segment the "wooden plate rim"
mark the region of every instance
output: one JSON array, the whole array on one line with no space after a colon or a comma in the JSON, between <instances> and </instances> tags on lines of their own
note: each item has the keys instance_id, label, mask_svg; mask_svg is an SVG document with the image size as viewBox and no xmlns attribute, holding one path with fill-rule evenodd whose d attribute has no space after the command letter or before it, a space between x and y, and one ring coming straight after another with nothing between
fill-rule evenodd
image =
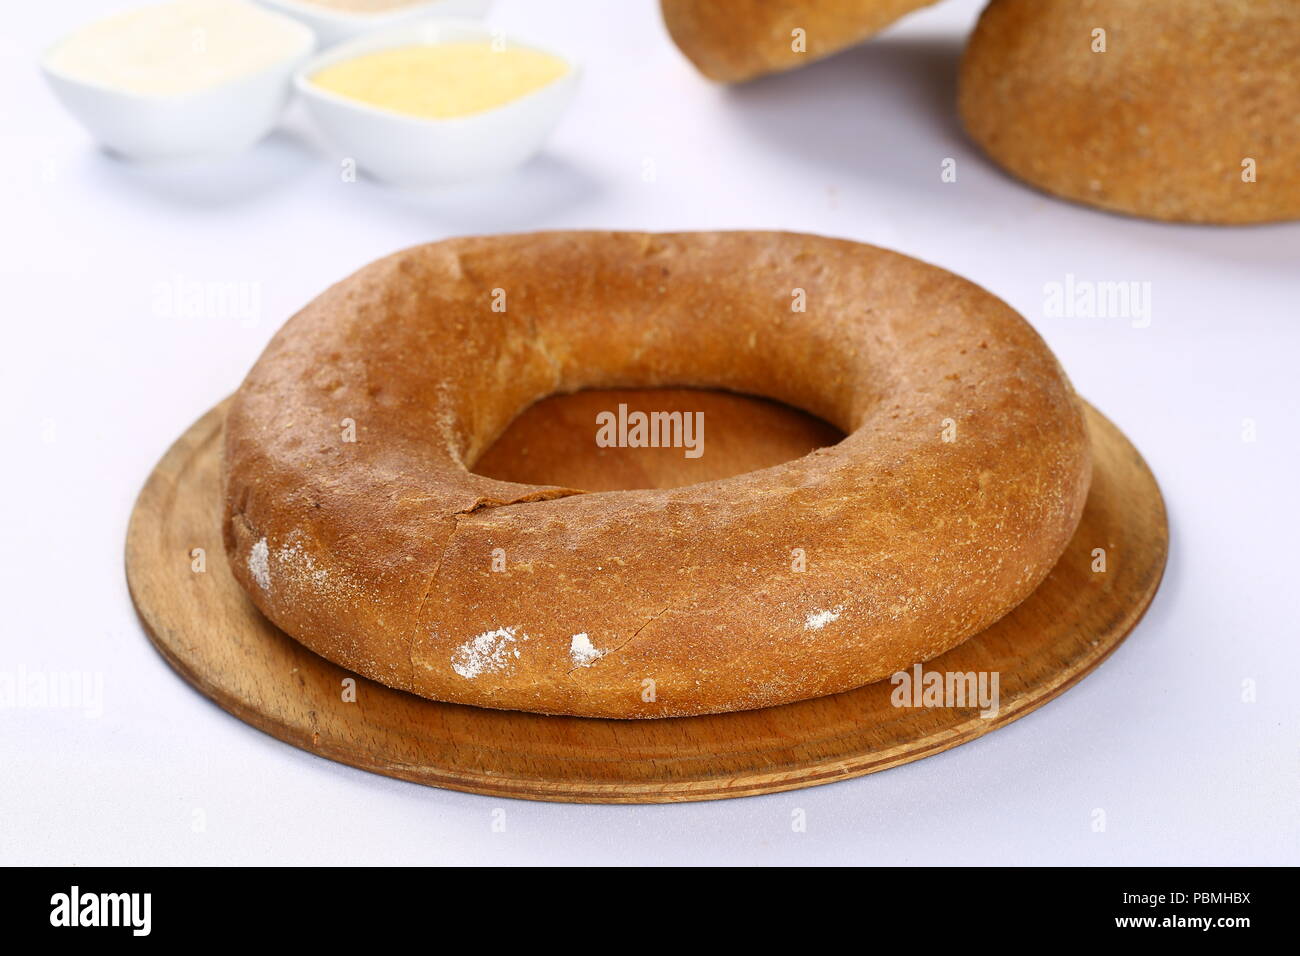
<instances>
[{"instance_id":1,"label":"wooden plate rim","mask_svg":"<svg viewBox=\"0 0 1300 956\"><path fill-rule=\"evenodd\" d=\"M179 482L170 485L158 477L165 465L185 455L187 469L220 426L225 400L201 416L168 449L143 486L133 507L126 537L125 560L128 588L139 619L153 647L186 682L234 717L278 739L320 757L379 774L431 786L481 795L546 801L637 804L712 800L787 791L854 778L930 756L970 741L1032 713L1088 676L1117 649L1143 618L1161 584L1167 562L1168 544L1167 516L1159 485L1140 455L1116 427L1089 405L1089 410L1134 457L1148 486L1140 491L1157 510L1164 535L1160 554L1155 559L1150 585L1124 613L1091 656L1072 669L1061 671L1058 679L1003 704L996 718L967 717L925 740L922 745L778 767L755 766L751 772L717 780L694 779L648 783L630 781L605 783L514 779L465 768L449 769L372 760L364 750L335 746L317 734L308 734L289 722L256 709L191 667L157 632L148 607L138 594L134 566L143 553L147 522L152 508L162 507L178 491ZM528 714L537 721L587 719ZM853 735L844 733L829 738L810 736L808 740L839 740ZM429 701L430 707L463 707ZM764 749L746 749L743 753L761 755ZM789 742L768 750L790 749ZM317 657L305 648L299 648L309 658ZM549 755L549 759L563 761L563 756ZM664 718L669 721L697 718Z\"/></svg>"}]
</instances>

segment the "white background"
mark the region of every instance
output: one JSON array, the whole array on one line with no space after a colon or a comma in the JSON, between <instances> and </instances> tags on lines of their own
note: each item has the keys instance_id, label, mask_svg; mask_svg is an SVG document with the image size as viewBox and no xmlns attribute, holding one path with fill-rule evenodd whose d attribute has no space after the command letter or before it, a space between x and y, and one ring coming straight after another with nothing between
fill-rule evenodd
<instances>
[{"instance_id":1,"label":"white background","mask_svg":"<svg viewBox=\"0 0 1300 956\"><path fill-rule=\"evenodd\" d=\"M365 181L348 184L296 108L272 137L236 159L179 167L135 167L101 153L45 90L34 62L48 44L114 2L26 3L0 34L2 287L3 551L4 618L0 670L89 671L104 675L104 714L97 720L73 710L0 709L0 863L458 862L463 863L1298 863L1297 488L1300 224L1234 229L1170 226L1115 217L1043 197L1000 174L964 140L954 113L955 64L978 5L954 0L912 16L869 45L798 73L727 91L702 80L669 43L652 0L500 0L490 20L521 36L574 49L587 67L580 95L544 154L509 179L444 195L411 195ZM736 801L655 807L553 805L481 798L394 781L316 758L251 729L188 688L152 650L133 614L122 572L122 542L135 493L162 452L196 417L235 388L279 323L330 283L397 247L464 233L583 227L651 229L779 228L832 234L890 246L966 275L1009 301L1042 331L1082 393L1128 432L1161 481L1171 516L1172 550L1164 585L1140 628L1093 676L1037 713L968 745L899 769L821 788ZM1126 319L1047 319L1043 287L1066 278L1151 282L1154 319L1142 330ZM160 315L156 288L177 281L260 283L259 321ZM943 158L957 158L958 183L939 182ZM506 833L489 828L496 807L507 809ZM807 811L807 833L792 832L793 809ZM1243 419L1256 421L1258 440L1242 442ZM1092 832L1093 809L1106 811L1106 832ZM1258 702L1242 702L1245 680L1256 682Z\"/></svg>"}]
</instances>

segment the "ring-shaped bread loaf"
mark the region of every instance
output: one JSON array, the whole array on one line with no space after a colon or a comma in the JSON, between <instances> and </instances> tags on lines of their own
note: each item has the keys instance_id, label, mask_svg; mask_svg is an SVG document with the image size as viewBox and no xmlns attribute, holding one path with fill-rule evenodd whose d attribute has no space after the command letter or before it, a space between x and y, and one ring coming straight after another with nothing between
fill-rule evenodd
<instances>
[{"instance_id":1,"label":"ring-shaped bread loaf","mask_svg":"<svg viewBox=\"0 0 1300 956\"><path fill-rule=\"evenodd\" d=\"M850 689L937 656L1004 615L1035 588L1060 556L1080 517L1090 480L1090 451L1080 402L1044 341L1011 308L980 288L944 270L876 247L808 235L750 232L678 234L560 232L450 240L409 249L373 263L320 295L277 333L230 404L225 433L225 543L235 576L259 608L289 635L345 668L426 697L472 705L604 717L660 717L764 707ZM473 474L473 463L520 411L547 395L586 389L693 385L772 397L823 417L848 433L844 441L776 467L676 489L604 492L501 482Z\"/></svg>"}]
</instances>

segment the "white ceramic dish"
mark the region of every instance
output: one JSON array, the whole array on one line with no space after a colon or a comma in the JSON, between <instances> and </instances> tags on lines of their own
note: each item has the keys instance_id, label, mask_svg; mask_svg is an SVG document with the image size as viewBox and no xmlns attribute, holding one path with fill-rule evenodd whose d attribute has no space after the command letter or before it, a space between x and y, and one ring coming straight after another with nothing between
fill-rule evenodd
<instances>
[{"instance_id":1,"label":"white ceramic dish","mask_svg":"<svg viewBox=\"0 0 1300 956\"><path fill-rule=\"evenodd\" d=\"M291 95L293 73L316 49L314 32L291 18L280 18L301 37L294 51L266 68L207 89L176 96L160 96L130 92L67 75L49 62L57 44L41 58L40 68L59 100L101 144L120 155L137 160L187 159L236 152L263 138L277 123Z\"/></svg>"},{"instance_id":2,"label":"white ceramic dish","mask_svg":"<svg viewBox=\"0 0 1300 956\"><path fill-rule=\"evenodd\" d=\"M312 76L325 67L361 55L395 47L462 42L490 42L497 34L476 20L428 20L365 36L319 55L298 70L294 83L313 119L330 142L365 173L394 184L411 187L434 187L493 177L513 169L537 153L576 92L580 69L574 59L556 51L505 37L507 44L550 54L564 60L570 69L562 76L536 91L495 108L468 116L443 119L424 119L378 108L327 91L312 83Z\"/></svg>"},{"instance_id":3,"label":"white ceramic dish","mask_svg":"<svg viewBox=\"0 0 1300 956\"><path fill-rule=\"evenodd\" d=\"M468 18L485 16L491 5L491 0L428 0L384 12L368 13L332 9L303 0L258 0L262 5L300 20L315 32L322 49L374 31L386 29L435 16Z\"/></svg>"}]
</instances>

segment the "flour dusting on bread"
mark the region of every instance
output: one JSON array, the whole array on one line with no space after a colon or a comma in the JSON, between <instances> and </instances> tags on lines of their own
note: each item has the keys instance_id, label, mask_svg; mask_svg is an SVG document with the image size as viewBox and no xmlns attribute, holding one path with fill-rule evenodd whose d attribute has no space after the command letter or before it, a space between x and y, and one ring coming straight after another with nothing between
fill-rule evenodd
<instances>
[{"instance_id":1,"label":"flour dusting on bread","mask_svg":"<svg viewBox=\"0 0 1300 956\"><path fill-rule=\"evenodd\" d=\"M508 627L486 632L475 637L458 647L452 656L452 669L460 676L467 679L473 679L484 673L498 673L508 669L519 656L514 628Z\"/></svg>"},{"instance_id":2,"label":"flour dusting on bread","mask_svg":"<svg viewBox=\"0 0 1300 956\"><path fill-rule=\"evenodd\" d=\"M318 591L326 586L330 575L326 569L319 567L313 555L304 549L302 542L304 537L300 531L295 531L290 535L289 542L278 549L275 555L282 571L286 569L297 575L310 581Z\"/></svg>"},{"instance_id":3,"label":"flour dusting on bread","mask_svg":"<svg viewBox=\"0 0 1300 956\"><path fill-rule=\"evenodd\" d=\"M264 591L269 590L270 584L269 553L267 539L263 537L252 545L247 561L248 570L255 583Z\"/></svg>"},{"instance_id":4,"label":"flour dusting on bread","mask_svg":"<svg viewBox=\"0 0 1300 956\"><path fill-rule=\"evenodd\" d=\"M808 614L805 620L805 629L810 631L821 629L839 618L843 610L842 605L829 610L821 610L814 612Z\"/></svg>"},{"instance_id":5,"label":"flour dusting on bread","mask_svg":"<svg viewBox=\"0 0 1300 956\"><path fill-rule=\"evenodd\" d=\"M592 643L587 633L584 632L572 635L570 649L570 657L575 667L589 667L608 652L598 649Z\"/></svg>"}]
</instances>

